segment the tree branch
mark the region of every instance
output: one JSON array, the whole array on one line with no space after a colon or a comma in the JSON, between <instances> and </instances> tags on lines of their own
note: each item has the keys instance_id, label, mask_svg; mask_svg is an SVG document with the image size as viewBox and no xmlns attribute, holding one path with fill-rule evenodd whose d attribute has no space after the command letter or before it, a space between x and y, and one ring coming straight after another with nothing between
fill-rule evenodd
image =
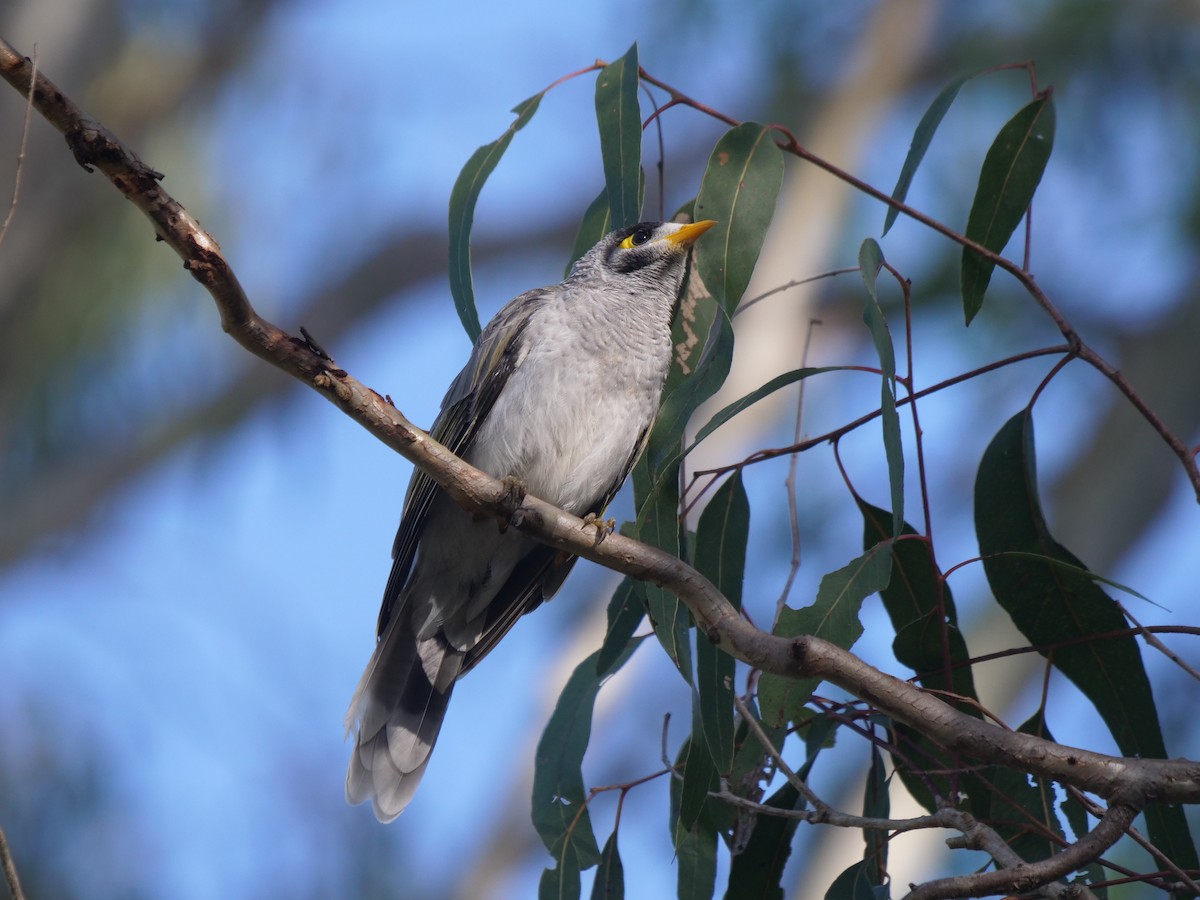
<instances>
[{"instance_id":1,"label":"tree branch","mask_svg":"<svg viewBox=\"0 0 1200 900\"><path fill-rule=\"evenodd\" d=\"M0 868L3 872L12 900L24 900L25 895L20 884L17 870L4 830L0 827Z\"/></svg>"}]
</instances>

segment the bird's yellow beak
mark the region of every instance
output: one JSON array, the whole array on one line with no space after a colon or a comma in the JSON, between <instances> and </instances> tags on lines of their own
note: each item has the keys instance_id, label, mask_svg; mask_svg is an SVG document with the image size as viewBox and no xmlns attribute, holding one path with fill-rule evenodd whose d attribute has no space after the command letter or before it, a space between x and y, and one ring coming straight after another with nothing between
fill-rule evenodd
<instances>
[{"instance_id":1,"label":"bird's yellow beak","mask_svg":"<svg viewBox=\"0 0 1200 900\"><path fill-rule=\"evenodd\" d=\"M692 224L685 225L679 230L667 236L666 240L674 245L688 248L704 233L718 223L714 220L703 220Z\"/></svg>"}]
</instances>

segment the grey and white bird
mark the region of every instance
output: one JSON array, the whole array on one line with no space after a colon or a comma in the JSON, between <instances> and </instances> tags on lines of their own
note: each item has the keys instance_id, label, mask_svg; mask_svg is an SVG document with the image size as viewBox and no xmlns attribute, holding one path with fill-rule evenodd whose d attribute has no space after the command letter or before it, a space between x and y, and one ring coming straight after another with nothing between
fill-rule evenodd
<instances>
[{"instance_id":1,"label":"grey and white bird","mask_svg":"<svg viewBox=\"0 0 1200 900\"><path fill-rule=\"evenodd\" d=\"M467 363L450 386L430 434L474 466L496 477L515 476L529 493L577 515L600 514L626 479L642 449L657 412L672 357L671 326L684 280L689 249L714 223L643 223L613 231L579 259L563 283L523 293L503 307L483 330ZM575 560L516 531L466 513L418 469L409 484L377 627L377 645L354 694L347 717L347 733L358 727L345 787L349 803L371 799L379 821L392 821L410 802L430 759L454 684L489 652L522 615L536 608L562 585Z\"/></svg>"}]
</instances>

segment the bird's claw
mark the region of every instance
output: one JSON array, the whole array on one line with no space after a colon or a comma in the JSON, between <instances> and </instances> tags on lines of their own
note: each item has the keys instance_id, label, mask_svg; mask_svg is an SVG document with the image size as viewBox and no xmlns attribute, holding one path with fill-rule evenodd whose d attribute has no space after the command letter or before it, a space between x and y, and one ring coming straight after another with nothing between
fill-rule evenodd
<instances>
[{"instance_id":1,"label":"bird's claw","mask_svg":"<svg viewBox=\"0 0 1200 900\"><path fill-rule=\"evenodd\" d=\"M521 479L513 475L508 475L501 479L505 492L501 501L501 513L502 517L499 522L500 533L506 532L509 523L515 516L527 493L526 486Z\"/></svg>"},{"instance_id":2,"label":"bird's claw","mask_svg":"<svg viewBox=\"0 0 1200 900\"><path fill-rule=\"evenodd\" d=\"M602 543L604 539L616 529L616 521L612 517L606 520L601 518L597 513L591 512L583 517L583 527L593 526L596 530L596 536L595 541L596 545Z\"/></svg>"}]
</instances>

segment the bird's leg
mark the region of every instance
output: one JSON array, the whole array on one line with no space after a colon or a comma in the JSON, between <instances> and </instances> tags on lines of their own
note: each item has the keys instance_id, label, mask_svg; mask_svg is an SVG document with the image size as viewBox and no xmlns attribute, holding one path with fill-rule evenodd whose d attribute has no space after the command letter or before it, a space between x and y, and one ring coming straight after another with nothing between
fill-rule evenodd
<instances>
[{"instance_id":1,"label":"bird's leg","mask_svg":"<svg viewBox=\"0 0 1200 900\"><path fill-rule=\"evenodd\" d=\"M611 533L616 529L616 521L612 517L606 520L601 518L600 514L593 512L589 512L583 518L583 527L593 526L596 530L595 544L598 545Z\"/></svg>"},{"instance_id":2,"label":"bird's leg","mask_svg":"<svg viewBox=\"0 0 1200 900\"><path fill-rule=\"evenodd\" d=\"M501 479L505 489L505 494L501 504L503 518L498 521L500 533L505 533L510 522L523 502L527 492L524 482L516 476L510 474Z\"/></svg>"}]
</instances>

